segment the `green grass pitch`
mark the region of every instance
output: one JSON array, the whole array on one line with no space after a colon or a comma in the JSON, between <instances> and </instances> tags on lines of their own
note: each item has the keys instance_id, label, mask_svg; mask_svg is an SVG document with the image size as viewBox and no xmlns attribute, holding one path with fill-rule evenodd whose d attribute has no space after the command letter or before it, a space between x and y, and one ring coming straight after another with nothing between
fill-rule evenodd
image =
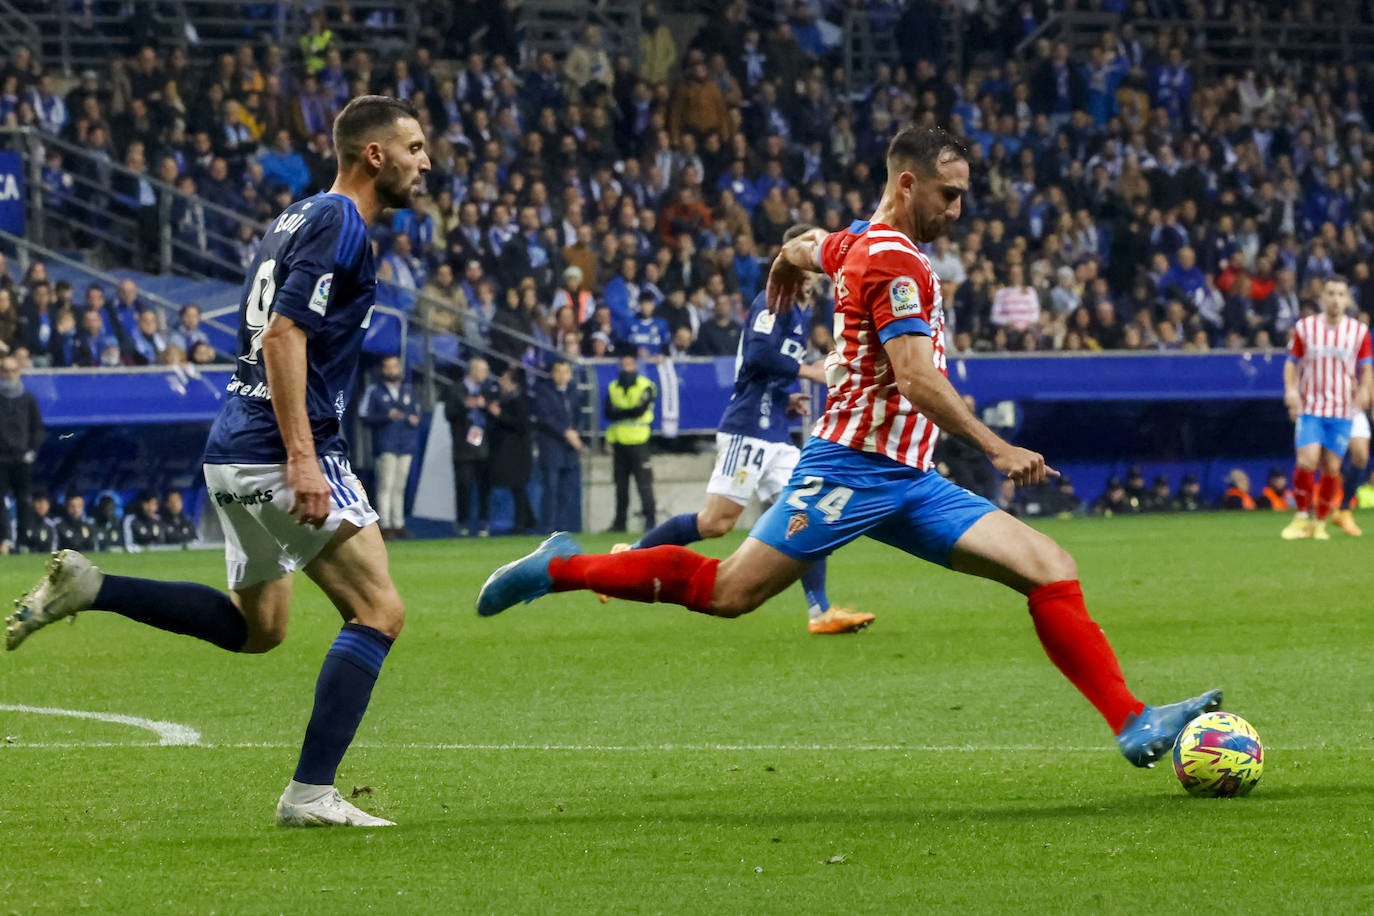
<instances>
[{"instance_id":1,"label":"green grass pitch","mask_svg":"<svg viewBox=\"0 0 1374 916\"><path fill-rule=\"evenodd\" d=\"M532 547L531 539L405 543L392 550L393 571L409 607L408 629L389 659L339 785L364 790L363 807L400 822L395 830L282 831L272 825L272 807L293 766L318 667L338 620L313 586L301 579L288 643L265 657L239 657L95 612L53 627L0 661L0 704L110 713L183 724L200 732L199 746L160 747L153 732L126 724L0 710L0 912L436 913L1187 912L1360 912L1373 900L1374 760L1370 538L1285 544L1276 536L1285 518L1255 514L1049 522L1045 527L1078 557L1089 605L1118 650L1131 685L1146 701L1169 702L1216 685L1227 689L1226 708L1250 719L1267 744L1265 777L1246 800L1190 799L1167 768L1138 771L1121 759L1102 721L1042 655L1020 597L862 541L831 558L831 599L879 614L872 629L855 637L809 637L796 588L739 621L713 620L666 605L599 604L591 595L552 596L483 621L472 610L476 590L491 568ZM111 572L222 583L222 559L213 552L105 557ZM43 557L0 558L0 594L20 594L40 572ZM704 545L723 556L737 539ZM608 549L610 538L590 536L588 548Z\"/></svg>"}]
</instances>

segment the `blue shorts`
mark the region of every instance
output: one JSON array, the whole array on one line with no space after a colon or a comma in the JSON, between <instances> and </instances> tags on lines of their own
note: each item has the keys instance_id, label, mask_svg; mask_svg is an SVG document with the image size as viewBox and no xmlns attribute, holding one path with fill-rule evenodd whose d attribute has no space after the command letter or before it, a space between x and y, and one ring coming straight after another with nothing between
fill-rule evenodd
<instances>
[{"instance_id":1,"label":"blue shorts","mask_svg":"<svg viewBox=\"0 0 1374 916\"><path fill-rule=\"evenodd\" d=\"M1343 457L1347 452L1351 438L1352 422L1351 418L1325 417L1303 414L1298 417L1295 428L1295 447L1299 450L1307 446L1318 444L1335 455Z\"/></svg>"},{"instance_id":2,"label":"blue shorts","mask_svg":"<svg viewBox=\"0 0 1374 916\"><path fill-rule=\"evenodd\" d=\"M787 487L754 526L749 535L794 558L809 561L818 560L863 535L929 561L947 566L954 543L979 519L996 508L990 501L946 480L934 471L922 471L891 460L813 437L806 444Z\"/></svg>"}]
</instances>

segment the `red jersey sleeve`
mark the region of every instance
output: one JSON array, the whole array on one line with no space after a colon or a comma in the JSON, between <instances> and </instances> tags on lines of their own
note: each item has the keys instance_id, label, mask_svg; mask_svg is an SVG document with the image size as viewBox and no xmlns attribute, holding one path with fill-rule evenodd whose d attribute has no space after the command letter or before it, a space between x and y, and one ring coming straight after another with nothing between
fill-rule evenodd
<instances>
[{"instance_id":1,"label":"red jersey sleeve","mask_svg":"<svg viewBox=\"0 0 1374 916\"><path fill-rule=\"evenodd\" d=\"M1368 329L1366 328L1363 335L1357 357L1357 361L1362 362L1369 360L1374 359L1374 346L1371 345L1371 338Z\"/></svg>"},{"instance_id":2,"label":"red jersey sleeve","mask_svg":"<svg viewBox=\"0 0 1374 916\"><path fill-rule=\"evenodd\" d=\"M833 280L836 272L842 266L844 258L848 251L849 245L845 244L846 239L852 239L849 233L844 231L830 233L823 239L819 249L819 258L822 271Z\"/></svg>"},{"instance_id":3,"label":"red jersey sleeve","mask_svg":"<svg viewBox=\"0 0 1374 916\"><path fill-rule=\"evenodd\" d=\"M864 280L863 301L882 342L904 334L933 335L931 324L934 298L929 267L917 256L907 251L889 250L870 256L867 274Z\"/></svg>"}]
</instances>

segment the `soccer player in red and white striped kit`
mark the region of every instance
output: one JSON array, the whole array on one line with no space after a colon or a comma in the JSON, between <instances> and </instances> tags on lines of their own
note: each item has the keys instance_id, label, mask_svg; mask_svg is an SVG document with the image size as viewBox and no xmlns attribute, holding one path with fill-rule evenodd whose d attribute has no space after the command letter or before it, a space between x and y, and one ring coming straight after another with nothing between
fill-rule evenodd
<instances>
[{"instance_id":1,"label":"soccer player in red and white striped kit","mask_svg":"<svg viewBox=\"0 0 1374 916\"><path fill-rule=\"evenodd\" d=\"M1320 298L1321 313L1302 318L1293 326L1284 371L1285 386L1284 401L1295 424L1296 468L1292 482L1298 512L1280 534L1286 540L1304 539L1329 540L1326 521L1343 501L1342 463L1351 439L1352 412L1368 409L1374 391L1374 357L1368 328L1349 314L1353 302L1347 280L1334 276L1324 280Z\"/></svg>"},{"instance_id":2,"label":"soccer player in red and white striped kit","mask_svg":"<svg viewBox=\"0 0 1374 916\"><path fill-rule=\"evenodd\" d=\"M944 348L945 320L940 287L918 245L938 238L959 215L970 174L966 144L941 129L912 126L899 131L888 146L886 187L873 217L833 233L813 230L787 242L769 274L769 308L790 307L808 273L827 273L835 284L834 349L826 360L827 404L785 489L730 558L718 561L673 544L601 556L586 555L569 535L556 533L534 552L494 571L478 596L477 611L487 617L554 591L589 590L628 600L673 602L712 616L737 617L755 609L798 579L810 565L863 535L956 571L997 581L1026 596L1034 628L1048 657L1106 720L1127 760L1146 768L1167 753L1188 720L1221 706L1220 689L1172 705L1148 706L1131 693L1111 645L1086 608L1075 561L1052 539L935 473L931 453L941 427L980 447L999 471L1020 485L1036 485L1055 473L1038 453L1007 443L977 419L948 380Z\"/></svg>"}]
</instances>

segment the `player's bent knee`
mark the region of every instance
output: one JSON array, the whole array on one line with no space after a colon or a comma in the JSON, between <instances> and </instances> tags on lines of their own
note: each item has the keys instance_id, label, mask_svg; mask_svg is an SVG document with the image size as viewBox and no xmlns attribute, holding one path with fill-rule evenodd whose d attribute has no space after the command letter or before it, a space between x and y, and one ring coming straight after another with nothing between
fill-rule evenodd
<instances>
[{"instance_id":1,"label":"player's bent knee","mask_svg":"<svg viewBox=\"0 0 1374 916\"><path fill-rule=\"evenodd\" d=\"M355 614L352 621L373 629L394 640L398 638L404 626L405 618L404 605L399 595L393 591L389 599L379 601Z\"/></svg>"},{"instance_id":2,"label":"player's bent knee","mask_svg":"<svg viewBox=\"0 0 1374 916\"><path fill-rule=\"evenodd\" d=\"M712 539L722 537L733 529L735 520L717 516L698 517L698 529L703 539Z\"/></svg>"},{"instance_id":3,"label":"player's bent knee","mask_svg":"<svg viewBox=\"0 0 1374 916\"><path fill-rule=\"evenodd\" d=\"M248 637L241 652L247 654L265 654L283 643L286 637L286 626L284 622L277 624L250 626Z\"/></svg>"}]
</instances>

